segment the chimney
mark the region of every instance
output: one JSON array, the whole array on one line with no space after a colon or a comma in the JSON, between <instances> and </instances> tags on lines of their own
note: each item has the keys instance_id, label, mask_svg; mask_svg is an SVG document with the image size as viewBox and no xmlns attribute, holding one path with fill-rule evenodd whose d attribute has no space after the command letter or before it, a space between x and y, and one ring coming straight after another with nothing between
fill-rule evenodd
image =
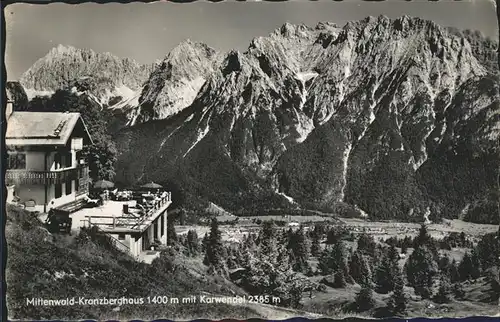
<instances>
[{"instance_id":1,"label":"chimney","mask_svg":"<svg viewBox=\"0 0 500 322\"><path fill-rule=\"evenodd\" d=\"M13 111L13 103L10 99L9 101L8 99L5 113L6 117L6 120L8 120L11 115Z\"/></svg>"}]
</instances>

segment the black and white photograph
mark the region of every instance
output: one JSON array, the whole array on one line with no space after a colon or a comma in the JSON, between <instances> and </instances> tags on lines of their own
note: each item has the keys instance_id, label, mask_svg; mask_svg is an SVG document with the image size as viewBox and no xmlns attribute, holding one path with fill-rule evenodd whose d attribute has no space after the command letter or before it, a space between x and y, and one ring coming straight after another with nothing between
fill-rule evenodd
<instances>
[{"instance_id":1,"label":"black and white photograph","mask_svg":"<svg viewBox=\"0 0 500 322\"><path fill-rule=\"evenodd\" d=\"M496 2L488 0L440 1L239 1L221 1L52 4L12 3L2 7L5 20L4 83L4 211L6 307L9 320L189 320L323 318L334 319L500 317L500 88L499 31Z\"/></svg>"}]
</instances>

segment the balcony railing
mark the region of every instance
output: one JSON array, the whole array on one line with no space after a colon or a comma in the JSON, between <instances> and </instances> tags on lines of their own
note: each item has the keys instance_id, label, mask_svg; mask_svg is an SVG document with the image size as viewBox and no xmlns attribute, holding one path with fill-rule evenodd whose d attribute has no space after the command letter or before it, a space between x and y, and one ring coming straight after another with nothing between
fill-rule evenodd
<instances>
[{"instance_id":1,"label":"balcony railing","mask_svg":"<svg viewBox=\"0 0 500 322\"><path fill-rule=\"evenodd\" d=\"M80 167L54 171L42 171L20 170L7 170L5 177L7 184L58 184L66 182L69 180L74 180L78 179L83 180L88 180L88 167L84 166L78 166Z\"/></svg>"},{"instance_id":2,"label":"balcony railing","mask_svg":"<svg viewBox=\"0 0 500 322\"><path fill-rule=\"evenodd\" d=\"M120 216L120 213L113 214L113 210L111 210L104 216L86 216L87 220L89 226L99 226L99 228L107 232L112 232L116 230L123 230L142 231L151 225L158 217L161 214L166 210L171 203L171 192L165 192L155 203L152 207L148 209L144 212L136 213L126 216Z\"/></svg>"}]
</instances>

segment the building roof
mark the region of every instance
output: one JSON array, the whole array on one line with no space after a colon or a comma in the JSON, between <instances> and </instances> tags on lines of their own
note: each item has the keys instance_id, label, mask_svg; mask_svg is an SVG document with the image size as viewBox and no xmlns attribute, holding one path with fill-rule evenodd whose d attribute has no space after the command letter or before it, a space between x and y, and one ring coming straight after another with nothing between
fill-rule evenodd
<instances>
[{"instance_id":1,"label":"building roof","mask_svg":"<svg viewBox=\"0 0 500 322\"><path fill-rule=\"evenodd\" d=\"M80 113L60 112L34 112L16 111L11 114L7 122L6 141L6 145L15 146L38 145L66 145L78 121L81 120L86 133L88 134L86 127L80 117Z\"/></svg>"}]
</instances>

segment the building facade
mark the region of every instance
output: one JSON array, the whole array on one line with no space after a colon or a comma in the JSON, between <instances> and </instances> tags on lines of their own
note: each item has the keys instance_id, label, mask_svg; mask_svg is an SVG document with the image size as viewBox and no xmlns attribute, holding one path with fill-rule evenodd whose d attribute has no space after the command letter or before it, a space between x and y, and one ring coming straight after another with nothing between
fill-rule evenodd
<instances>
[{"instance_id":1,"label":"building facade","mask_svg":"<svg viewBox=\"0 0 500 322\"><path fill-rule=\"evenodd\" d=\"M57 112L30 112L12 111L12 102L8 102L6 112L7 125L6 138L7 158L5 182L18 202L33 204L38 211L44 212L59 206L87 196L89 188L89 171L82 154L83 147L93 142L79 113ZM9 198L6 202L13 202Z\"/></svg>"}]
</instances>

